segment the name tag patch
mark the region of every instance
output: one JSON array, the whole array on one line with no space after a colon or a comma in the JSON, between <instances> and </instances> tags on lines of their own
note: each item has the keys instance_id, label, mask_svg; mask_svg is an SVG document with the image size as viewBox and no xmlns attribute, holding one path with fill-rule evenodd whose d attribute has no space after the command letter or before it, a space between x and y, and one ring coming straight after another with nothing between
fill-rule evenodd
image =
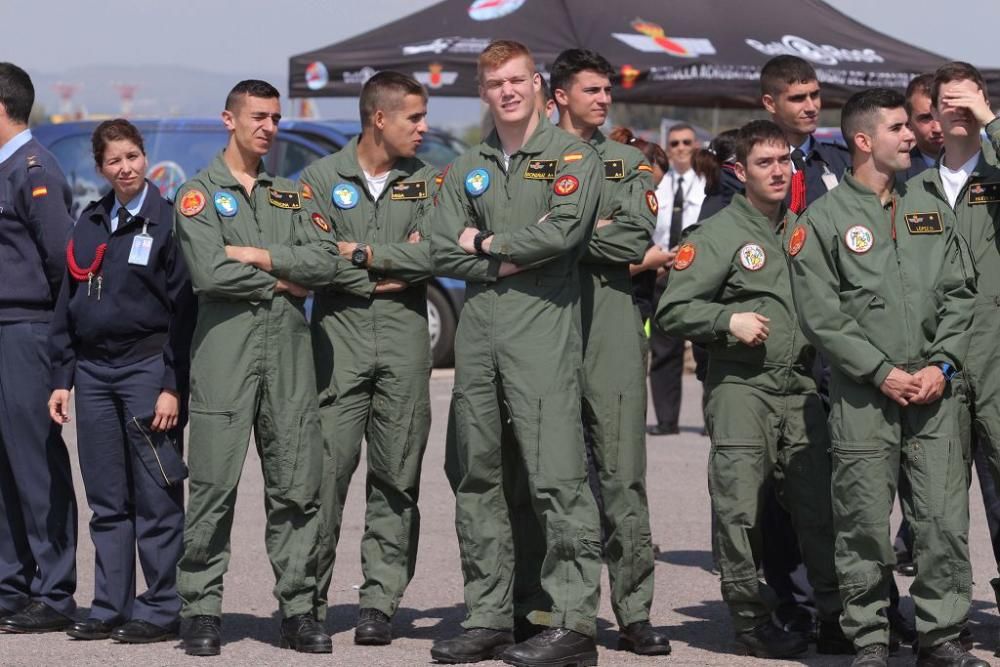
<instances>
[{"instance_id":1,"label":"name tag patch","mask_svg":"<svg viewBox=\"0 0 1000 667\"><path fill-rule=\"evenodd\" d=\"M390 196L391 200L418 200L427 198L428 195L427 190L426 181L414 181L410 182L405 182L394 184Z\"/></svg>"},{"instance_id":2,"label":"name tag patch","mask_svg":"<svg viewBox=\"0 0 1000 667\"><path fill-rule=\"evenodd\" d=\"M274 206L285 209L301 209L300 193L296 191L280 191L273 188L268 188L269 202Z\"/></svg>"},{"instance_id":3,"label":"name tag patch","mask_svg":"<svg viewBox=\"0 0 1000 667\"><path fill-rule=\"evenodd\" d=\"M552 180L556 177L557 160L533 160L528 163L522 178L532 180Z\"/></svg>"},{"instance_id":4,"label":"name tag patch","mask_svg":"<svg viewBox=\"0 0 1000 667\"><path fill-rule=\"evenodd\" d=\"M622 159L616 159L612 160L604 160L604 175L607 180L619 180L623 178L625 174L624 169L624 163Z\"/></svg>"},{"instance_id":5,"label":"name tag patch","mask_svg":"<svg viewBox=\"0 0 1000 667\"><path fill-rule=\"evenodd\" d=\"M1000 202L1000 182L988 182L986 183L976 183L971 185L969 189L969 205L979 205L991 203Z\"/></svg>"},{"instance_id":6,"label":"name tag patch","mask_svg":"<svg viewBox=\"0 0 1000 667\"><path fill-rule=\"evenodd\" d=\"M943 231L943 226L938 212L929 212L927 213L918 213L908 214L904 216L908 229L911 234L941 234Z\"/></svg>"}]
</instances>

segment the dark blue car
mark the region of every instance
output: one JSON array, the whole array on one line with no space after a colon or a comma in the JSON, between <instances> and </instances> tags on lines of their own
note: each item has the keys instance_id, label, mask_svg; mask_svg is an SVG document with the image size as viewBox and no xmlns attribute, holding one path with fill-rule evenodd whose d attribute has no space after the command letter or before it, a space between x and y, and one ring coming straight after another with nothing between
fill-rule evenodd
<instances>
[{"instance_id":1,"label":"dark blue car","mask_svg":"<svg viewBox=\"0 0 1000 667\"><path fill-rule=\"evenodd\" d=\"M143 136L149 164L148 177L158 186L165 197L172 199L180 185L208 165L227 140L227 133L219 119L150 119L133 121ZM342 148L360 130L360 123L349 121L315 121L283 120L272 150L264 157L267 172L295 179L310 162ZM90 202L103 196L110 188L96 170L92 156L91 135L99 121L80 121L67 123L43 125L32 128L33 135L55 155L66 175L73 193L73 212L74 218ZM458 315L464 299L464 282L447 278L434 278L428 286L427 299L429 328L435 367L450 366L454 362L453 347ZM424 137L418 156L429 164L442 168L453 160L466 147L460 141L443 132L431 130Z\"/></svg>"}]
</instances>

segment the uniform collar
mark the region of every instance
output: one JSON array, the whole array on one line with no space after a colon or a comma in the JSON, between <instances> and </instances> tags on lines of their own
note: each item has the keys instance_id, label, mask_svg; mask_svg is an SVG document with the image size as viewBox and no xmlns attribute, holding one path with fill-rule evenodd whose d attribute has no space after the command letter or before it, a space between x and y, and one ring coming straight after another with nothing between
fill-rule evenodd
<instances>
[{"instance_id":1,"label":"uniform collar","mask_svg":"<svg viewBox=\"0 0 1000 667\"><path fill-rule=\"evenodd\" d=\"M154 208L163 200L156 185L146 178L144 192L129 202L127 208L134 218L151 225L159 224ZM83 212L93 222L102 222L116 216L120 206L115 197L115 193L111 191L99 200L93 203Z\"/></svg>"},{"instance_id":2,"label":"uniform collar","mask_svg":"<svg viewBox=\"0 0 1000 667\"><path fill-rule=\"evenodd\" d=\"M752 205L743 192L734 194L730 204L741 217L750 221L756 224L760 224L773 231L778 232L782 230L787 219L787 207L783 201L781 204L781 220L776 227L774 222L763 213Z\"/></svg>"},{"instance_id":3,"label":"uniform collar","mask_svg":"<svg viewBox=\"0 0 1000 667\"><path fill-rule=\"evenodd\" d=\"M858 180L853 174L853 170L849 168L845 172L842 184L847 185L847 190L860 198L871 198L883 207L888 206L890 203L883 204L881 200L876 193ZM893 178L890 194L890 202L905 193L900 191L900 188Z\"/></svg>"},{"instance_id":4,"label":"uniform collar","mask_svg":"<svg viewBox=\"0 0 1000 667\"><path fill-rule=\"evenodd\" d=\"M357 149L360 135L356 135L337 154L333 165L338 174L343 177L354 179L362 183L366 182L366 177L358 159ZM399 179L408 177L416 169L408 170L411 160L405 158L397 160L393 167L390 171L386 182L387 186Z\"/></svg>"},{"instance_id":5,"label":"uniform collar","mask_svg":"<svg viewBox=\"0 0 1000 667\"><path fill-rule=\"evenodd\" d=\"M225 149L218 153L208 169L207 175L210 180L217 185L224 187L241 187L241 185L231 171L225 161L224 157ZM274 178L266 172L263 160L261 160L258 166L258 170L256 179L258 183L269 185L273 183Z\"/></svg>"},{"instance_id":6,"label":"uniform collar","mask_svg":"<svg viewBox=\"0 0 1000 667\"><path fill-rule=\"evenodd\" d=\"M561 131L540 114L538 125L523 146L517 150L514 154L536 155L542 153L550 144L555 133ZM503 149L496 129L494 129L486 139L480 145L480 153L485 156L493 156L501 162L503 161Z\"/></svg>"},{"instance_id":7,"label":"uniform collar","mask_svg":"<svg viewBox=\"0 0 1000 667\"><path fill-rule=\"evenodd\" d=\"M32 135L30 129L26 129L13 137L0 148L0 166L9 159L15 152L26 144L32 139Z\"/></svg>"},{"instance_id":8,"label":"uniform collar","mask_svg":"<svg viewBox=\"0 0 1000 667\"><path fill-rule=\"evenodd\" d=\"M137 216L142 208L149 190L149 182L145 181L142 191L125 204L124 207L132 217ZM116 218L122 205L112 193L112 198L113 204L108 215L112 220Z\"/></svg>"}]
</instances>

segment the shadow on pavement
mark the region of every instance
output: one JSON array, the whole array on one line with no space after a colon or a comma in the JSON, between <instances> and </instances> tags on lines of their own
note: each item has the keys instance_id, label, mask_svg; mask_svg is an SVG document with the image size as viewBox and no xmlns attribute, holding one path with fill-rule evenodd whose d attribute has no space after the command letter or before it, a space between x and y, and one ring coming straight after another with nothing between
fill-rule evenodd
<instances>
[{"instance_id":1,"label":"shadow on pavement","mask_svg":"<svg viewBox=\"0 0 1000 667\"><path fill-rule=\"evenodd\" d=\"M697 567L707 572L713 572L713 561L711 551L701 550L676 550L674 551L661 551L657 553L655 557L657 561L675 565L691 567Z\"/></svg>"},{"instance_id":2,"label":"shadow on pavement","mask_svg":"<svg viewBox=\"0 0 1000 667\"><path fill-rule=\"evenodd\" d=\"M465 617L465 609L463 604L456 604L452 606L428 609L415 609L404 607L399 608L393 618L393 634L394 638L434 639L447 637L462 631L461 624ZM344 632L353 632L357 622L359 608L357 604L341 604L328 607L326 629L332 636Z\"/></svg>"}]
</instances>

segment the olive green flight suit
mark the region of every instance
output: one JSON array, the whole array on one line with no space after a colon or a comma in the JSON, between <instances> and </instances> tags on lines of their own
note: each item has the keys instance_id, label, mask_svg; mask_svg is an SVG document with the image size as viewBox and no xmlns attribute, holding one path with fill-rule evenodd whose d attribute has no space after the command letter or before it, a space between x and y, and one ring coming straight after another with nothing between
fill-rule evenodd
<instances>
[{"instance_id":1,"label":"olive green flight suit","mask_svg":"<svg viewBox=\"0 0 1000 667\"><path fill-rule=\"evenodd\" d=\"M922 650L956 638L969 610L971 577L968 547L968 492L953 389L949 384L942 399L931 404L899 406L878 389L894 367L911 373L940 361L961 369L966 354L974 300L970 263L951 224L941 216L912 217L921 207L902 185L886 205L848 172L841 185L810 206L799 219L806 241L791 261L795 304L805 333L831 363L829 428L833 447L833 499L837 568L844 611L840 625L858 649L871 644L889 644L889 627L885 614L895 557L890 538L889 520L901 470L908 483L899 486L902 508L914 534L917 575L910 589L916 608L916 625Z\"/></svg>"},{"instance_id":2,"label":"olive green flight suit","mask_svg":"<svg viewBox=\"0 0 1000 667\"><path fill-rule=\"evenodd\" d=\"M829 440L825 426L826 414L812 373L815 351L803 334L794 310L786 254L788 239L787 219L777 226L739 193L731 204L693 232L679 250L678 258L694 257L690 264L676 263L655 314L658 325L669 334L707 344L708 356L706 418L712 444L709 462L709 485L714 522L713 542L721 575L722 596L729 606L736 633L746 632L768 622L775 595L756 573L762 550L760 524L763 502L771 483L776 484L777 497L790 512L821 621L836 622L841 611L833 555L834 538L831 512ZM756 348L745 345L728 332L732 314L751 311L770 318L768 339Z\"/></svg>"},{"instance_id":3,"label":"olive green flight suit","mask_svg":"<svg viewBox=\"0 0 1000 667\"><path fill-rule=\"evenodd\" d=\"M453 397L455 442L456 516L468 614L464 627L510 629L513 624L512 583L515 571L511 522L503 487L502 448L516 445L527 470L533 509L544 530L546 554L541 569L541 583L552 602L552 612L528 615L533 622L595 635L601 559L596 503L589 489L580 415L582 354L580 337L578 261L593 227L603 173L599 158L590 146L542 120L524 146L512 155L507 169L496 133L458 158L446 174L435 209L431 246L435 273L467 280L466 298L456 337L456 370ZM466 225L495 232L489 257L467 254L456 242ZM497 275L503 260L527 268L523 272L500 279ZM514 440L501 443L501 419L510 417Z\"/></svg>"},{"instance_id":4,"label":"olive green flight suit","mask_svg":"<svg viewBox=\"0 0 1000 667\"><path fill-rule=\"evenodd\" d=\"M350 480L359 463L362 439L367 441L366 517L361 546L364 581L360 589L360 605L393 616L415 569L420 523L418 500L421 464L430 428L429 380L431 360L426 310L426 281L431 275L428 229L423 221L432 207L436 170L415 159L402 159L395 164L379 197L373 200L357 158L357 137L343 149L308 166L300 178L304 189L312 193L303 203L307 214L322 216L334 240L366 243L373 252L369 269L349 265L339 271L331 289L316 292L312 324L322 427L327 455L322 494L316 615L323 620L327 610L327 598ZM381 277L401 279L410 285L401 292L374 294L374 283ZM333 191L345 183L354 189L355 201L344 202ZM419 232L423 240L416 244L408 241L411 232Z\"/></svg>"},{"instance_id":5,"label":"olive green flight suit","mask_svg":"<svg viewBox=\"0 0 1000 667\"><path fill-rule=\"evenodd\" d=\"M333 278L336 245L305 245L307 223L303 218L296 184L260 171L254 188L248 194L228 169L221 152L213 162L179 190L175 215L176 232L199 299L198 318L192 346L189 462L190 478L183 555L178 566L177 588L183 601L182 616L221 615L223 577L229 562L229 542L237 490L252 427L262 462L265 484L266 546L276 578L274 592L284 616L311 612L316 579L315 562L310 555L316 540L322 448L310 337L302 298L274 292L276 276L226 257L224 245L253 246L270 250L275 273L293 277L305 287L325 284ZM204 208L196 211L199 194Z\"/></svg>"}]
</instances>

